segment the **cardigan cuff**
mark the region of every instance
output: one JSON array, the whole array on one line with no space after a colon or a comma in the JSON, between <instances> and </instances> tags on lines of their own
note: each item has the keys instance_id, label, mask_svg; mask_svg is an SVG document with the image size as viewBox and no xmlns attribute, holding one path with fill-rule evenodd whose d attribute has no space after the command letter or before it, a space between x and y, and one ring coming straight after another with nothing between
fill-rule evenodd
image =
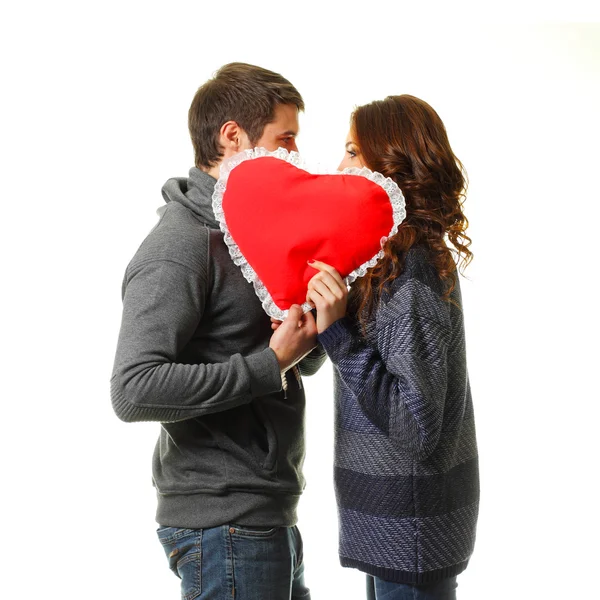
<instances>
[{"instance_id":1,"label":"cardigan cuff","mask_svg":"<svg viewBox=\"0 0 600 600\"><path fill-rule=\"evenodd\" d=\"M348 326L347 320L345 317L336 321L325 330L317 336L317 340L325 349L328 355L331 357L332 352L337 348L342 340L352 335Z\"/></svg>"},{"instance_id":2,"label":"cardigan cuff","mask_svg":"<svg viewBox=\"0 0 600 600\"><path fill-rule=\"evenodd\" d=\"M464 571L468 565L469 559L456 564L430 571L416 572L402 571L390 568L376 566L340 555L340 562L343 567L348 567L357 569L375 577L378 577L386 581L403 584L417 585L426 584L433 584L448 578L456 576Z\"/></svg>"}]
</instances>

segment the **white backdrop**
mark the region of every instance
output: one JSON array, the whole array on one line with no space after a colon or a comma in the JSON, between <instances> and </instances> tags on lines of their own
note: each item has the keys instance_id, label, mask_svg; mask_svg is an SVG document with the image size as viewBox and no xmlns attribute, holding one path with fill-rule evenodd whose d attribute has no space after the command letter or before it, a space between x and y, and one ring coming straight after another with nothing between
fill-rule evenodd
<instances>
[{"instance_id":1,"label":"white backdrop","mask_svg":"<svg viewBox=\"0 0 600 600\"><path fill-rule=\"evenodd\" d=\"M520 3L514 18L529 19L529 24L485 24L459 20L454 7L423 7L435 21L413 20L400 3L351 5L255 3L203 6L199 3L56 2L1 9L2 91L0 112L2 165L2 405L2 598L47 597L66 599L178 599L178 585L156 540L150 460L159 425L120 423L110 407L109 380L120 320L120 285L127 262L155 221L162 183L171 176L185 175L194 160L187 132L187 109L195 91L220 65L237 59L279 71L297 86L307 103L298 144L307 159L335 167L340 159L352 107L390 94L409 93L427 100L445 121L454 150L469 172L468 214L475 258L463 282L469 362L477 419L481 460L482 498L476 553L459 582L460 600L592 598L597 591L598 491L598 345L597 252L600 77L600 25L543 22L535 7ZM363 575L337 565L335 504L332 487L332 387L330 364L308 381L307 488L300 507L300 525L305 543L307 578L315 599L363 599ZM571 1L569 18L599 17ZM544 8L546 21L565 17L552 1Z\"/></svg>"}]
</instances>

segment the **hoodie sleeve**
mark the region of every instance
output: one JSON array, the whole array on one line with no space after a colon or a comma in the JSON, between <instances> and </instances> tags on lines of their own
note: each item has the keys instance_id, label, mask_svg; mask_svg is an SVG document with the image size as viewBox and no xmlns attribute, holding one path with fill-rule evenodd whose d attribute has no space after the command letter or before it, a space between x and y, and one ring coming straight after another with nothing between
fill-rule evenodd
<instances>
[{"instance_id":1,"label":"hoodie sleeve","mask_svg":"<svg viewBox=\"0 0 600 600\"><path fill-rule=\"evenodd\" d=\"M226 410L249 402L255 397L279 391L282 385L277 357L270 348L251 356L233 355L227 362L204 364L179 364L177 357L195 332L203 313L208 283L205 275L200 271L170 260L148 260L129 269L124 283L123 314L111 383L111 396L114 410L119 418L126 422L143 421L174 422Z\"/></svg>"},{"instance_id":2,"label":"hoodie sleeve","mask_svg":"<svg viewBox=\"0 0 600 600\"><path fill-rule=\"evenodd\" d=\"M318 344L298 365L301 375L306 376L314 375L321 367L324 363L327 357L325 350L321 344Z\"/></svg>"}]
</instances>

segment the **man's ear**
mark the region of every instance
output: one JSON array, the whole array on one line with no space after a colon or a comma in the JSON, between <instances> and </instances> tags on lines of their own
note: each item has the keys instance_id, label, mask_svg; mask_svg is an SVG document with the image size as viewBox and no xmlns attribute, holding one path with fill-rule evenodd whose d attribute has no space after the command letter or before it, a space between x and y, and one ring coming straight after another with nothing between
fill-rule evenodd
<instances>
[{"instance_id":1,"label":"man's ear","mask_svg":"<svg viewBox=\"0 0 600 600\"><path fill-rule=\"evenodd\" d=\"M243 129L234 121L228 121L221 126L220 133L220 144L224 149L226 155L231 154L235 154L247 148L249 144L247 135Z\"/></svg>"}]
</instances>

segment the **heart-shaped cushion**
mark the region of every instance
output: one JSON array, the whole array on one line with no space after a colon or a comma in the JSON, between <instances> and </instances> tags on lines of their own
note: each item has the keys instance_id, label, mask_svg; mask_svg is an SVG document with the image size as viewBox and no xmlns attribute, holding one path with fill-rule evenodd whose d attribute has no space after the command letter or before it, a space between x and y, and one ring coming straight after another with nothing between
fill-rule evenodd
<instances>
[{"instance_id":1,"label":"heart-shaped cushion","mask_svg":"<svg viewBox=\"0 0 600 600\"><path fill-rule=\"evenodd\" d=\"M271 316L284 319L291 304L301 304L306 311L311 307L305 303L308 282L318 272L307 264L308 260L316 259L334 266L349 284L360 276L382 256L381 239L395 234L405 214L404 197L395 182L367 169L350 169L334 174L312 174L300 167L303 163L298 154L281 149L271 152L258 148L239 154L223 164L213 197L213 207L233 259L241 268L246 279L252 282L265 310Z\"/></svg>"}]
</instances>

